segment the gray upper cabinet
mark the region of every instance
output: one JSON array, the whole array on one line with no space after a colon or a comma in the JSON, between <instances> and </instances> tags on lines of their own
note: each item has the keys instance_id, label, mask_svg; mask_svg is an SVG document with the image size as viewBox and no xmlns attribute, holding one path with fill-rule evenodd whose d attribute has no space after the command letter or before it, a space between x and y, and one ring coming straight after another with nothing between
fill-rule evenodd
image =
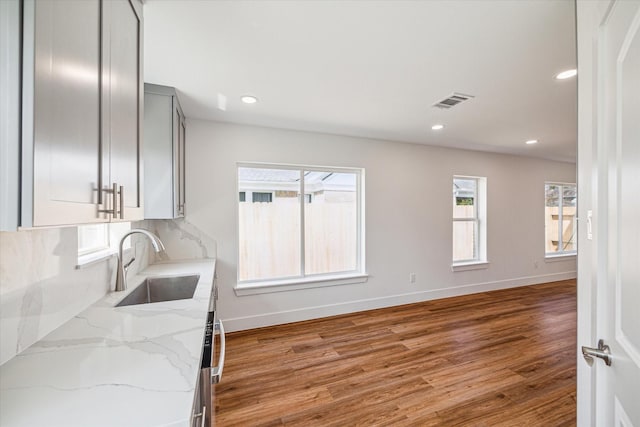
<instances>
[{"instance_id":1,"label":"gray upper cabinet","mask_svg":"<svg viewBox=\"0 0 640 427\"><path fill-rule=\"evenodd\" d=\"M100 118L101 105L100 90L100 59L101 45L100 22L100 0L79 1L57 1L24 1L24 14L23 112L22 133L23 171L22 226L33 226L67 224L97 219L96 205L101 157Z\"/></svg>"},{"instance_id":2,"label":"gray upper cabinet","mask_svg":"<svg viewBox=\"0 0 640 427\"><path fill-rule=\"evenodd\" d=\"M20 196L19 192L20 170L20 121L21 89L20 85L21 57L21 5L19 0L1 0L0 5L0 148L0 230L15 230L19 221L19 210Z\"/></svg>"},{"instance_id":3,"label":"gray upper cabinet","mask_svg":"<svg viewBox=\"0 0 640 427\"><path fill-rule=\"evenodd\" d=\"M139 3L126 0L103 0L103 67L109 77L108 82L103 82L104 100L110 100L103 104L103 140L108 142L110 163L103 168L103 183L116 184L119 192L118 197L117 219L127 221L143 219L142 131L144 86L142 72L142 8ZM103 158L107 158L106 152Z\"/></svg>"},{"instance_id":4,"label":"gray upper cabinet","mask_svg":"<svg viewBox=\"0 0 640 427\"><path fill-rule=\"evenodd\" d=\"M143 219L142 168L142 103L143 93L142 70L142 7L138 0L55 0L23 0L22 27L22 72L21 125L22 135L19 141L22 161L19 181L8 185L20 189L20 200L2 209L7 211L20 210L19 224L3 224L3 228L52 226L99 222Z\"/></svg>"},{"instance_id":5,"label":"gray upper cabinet","mask_svg":"<svg viewBox=\"0 0 640 427\"><path fill-rule=\"evenodd\" d=\"M145 84L144 135L145 193L144 210L146 219L165 219L183 217L185 213L185 140L186 130L185 119L175 89L171 87L149 84Z\"/></svg>"}]
</instances>

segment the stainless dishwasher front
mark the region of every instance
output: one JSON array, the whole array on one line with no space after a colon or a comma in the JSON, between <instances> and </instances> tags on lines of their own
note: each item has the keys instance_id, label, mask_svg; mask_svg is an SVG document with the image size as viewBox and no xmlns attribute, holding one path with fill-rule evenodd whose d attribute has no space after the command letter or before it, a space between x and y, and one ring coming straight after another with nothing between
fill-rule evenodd
<instances>
[{"instance_id":1,"label":"stainless dishwasher front","mask_svg":"<svg viewBox=\"0 0 640 427\"><path fill-rule=\"evenodd\" d=\"M212 385L221 382L224 364L226 348L224 326L221 320L216 318L217 284L217 280L214 279L210 308L208 313L201 359L201 367L194 401L191 427L214 427L214 417L212 399ZM216 366L214 360L216 354L216 337L219 337L219 352L218 362Z\"/></svg>"}]
</instances>

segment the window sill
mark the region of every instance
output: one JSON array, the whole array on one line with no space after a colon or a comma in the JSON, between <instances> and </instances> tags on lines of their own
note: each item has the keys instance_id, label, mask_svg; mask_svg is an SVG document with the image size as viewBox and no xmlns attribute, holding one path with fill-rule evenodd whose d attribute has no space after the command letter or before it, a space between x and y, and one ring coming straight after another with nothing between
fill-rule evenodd
<instances>
[{"instance_id":1,"label":"window sill","mask_svg":"<svg viewBox=\"0 0 640 427\"><path fill-rule=\"evenodd\" d=\"M451 268L453 272L474 270L485 269L489 268L490 263L486 261L473 261L475 262L470 262L458 263L452 264Z\"/></svg>"},{"instance_id":2,"label":"window sill","mask_svg":"<svg viewBox=\"0 0 640 427\"><path fill-rule=\"evenodd\" d=\"M261 294L324 287L340 285L355 284L367 282L369 276L365 273L350 273L348 274L322 275L323 276L288 279L268 281L244 283L238 284L234 289L237 296L241 296Z\"/></svg>"},{"instance_id":3,"label":"window sill","mask_svg":"<svg viewBox=\"0 0 640 427\"><path fill-rule=\"evenodd\" d=\"M99 262L103 261L116 255L116 251L109 248L102 250L83 255L79 255L77 262L76 269L83 269L88 267Z\"/></svg>"},{"instance_id":4,"label":"window sill","mask_svg":"<svg viewBox=\"0 0 640 427\"><path fill-rule=\"evenodd\" d=\"M115 249L107 248L102 250L83 255L79 255L75 269L83 269L104 261L112 257L117 257L117 252ZM128 248L124 250L124 257L128 257L132 255L132 248Z\"/></svg>"},{"instance_id":5,"label":"window sill","mask_svg":"<svg viewBox=\"0 0 640 427\"><path fill-rule=\"evenodd\" d=\"M576 253L565 253L567 254L549 255L545 255L545 257L544 261L547 262L553 262L566 261L575 260L576 258Z\"/></svg>"}]
</instances>

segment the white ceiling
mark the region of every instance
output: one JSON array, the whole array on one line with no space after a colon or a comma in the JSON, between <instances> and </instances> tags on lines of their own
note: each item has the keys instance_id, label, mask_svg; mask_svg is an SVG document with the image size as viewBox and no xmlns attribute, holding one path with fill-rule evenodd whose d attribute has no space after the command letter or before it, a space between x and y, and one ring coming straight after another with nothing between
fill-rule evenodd
<instances>
[{"instance_id":1,"label":"white ceiling","mask_svg":"<svg viewBox=\"0 0 640 427\"><path fill-rule=\"evenodd\" d=\"M518 154L575 162L577 133L576 78L558 82L554 77L560 71L576 67L574 2L569 0L361 1L231 1L147 0L145 7L145 81L177 87L186 117L241 123ZM446 111L431 106L455 91L472 95L476 98ZM260 101L253 105L242 104L239 97L245 94L256 95ZM218 109L218 93L227 96L226 112ZM445 123L446 129L436 133L430 129L434 123ZM541 142L530 146L523 143L530 138Z\"/></svg>"}]
</instances>

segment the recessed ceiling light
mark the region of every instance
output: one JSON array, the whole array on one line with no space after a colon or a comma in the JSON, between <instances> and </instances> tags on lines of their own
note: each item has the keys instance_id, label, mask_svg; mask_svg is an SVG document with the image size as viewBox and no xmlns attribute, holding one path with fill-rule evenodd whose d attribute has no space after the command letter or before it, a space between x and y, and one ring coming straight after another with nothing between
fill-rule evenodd
<instances>
[{"instance_id":1,"label":"recessed ceiling light","mask_svg":"<svg viewBox=\"0 0 640 427\"><path fill-rule=\"evenodd\" d=\"M531 140L527 140L525 143L528 145L532 145L538 143L538 140L533 139Z\"/></svg>"},{"instance_id":2,"label":"recessed ceiling light","mask_svg":"<svg viewBox=\"0 0 640 427\"><path fill-rule=\"evenodd\" d=\"M431 127L432 130L442 130L444 127L444 125L440 124L436 124Z\"/></svg>"},{"instance_id":3,"label":"recessed ceiling light","mask_svg":"<svg viewBox=\"0 0 640 427\"><path fill-rule=\"evenodd\" d=\"M257 97L250 95L245 95L241 97L241 101L244 103L249 104L254 104L258 102L258 101Z\"/></svg>"},{"instance_id":4,"label":"recessed ceiling light","mask_svg":"<svg viewBox=\"0 0 640 427\"><path fill-rule=\"evenodd\" d=\"M566 70L556 75L556 79L563 80L563 79L567 79L573 77L577 75L577 70L575 69L568 69L570 70Z\"/></svg>"}]
</instances>

